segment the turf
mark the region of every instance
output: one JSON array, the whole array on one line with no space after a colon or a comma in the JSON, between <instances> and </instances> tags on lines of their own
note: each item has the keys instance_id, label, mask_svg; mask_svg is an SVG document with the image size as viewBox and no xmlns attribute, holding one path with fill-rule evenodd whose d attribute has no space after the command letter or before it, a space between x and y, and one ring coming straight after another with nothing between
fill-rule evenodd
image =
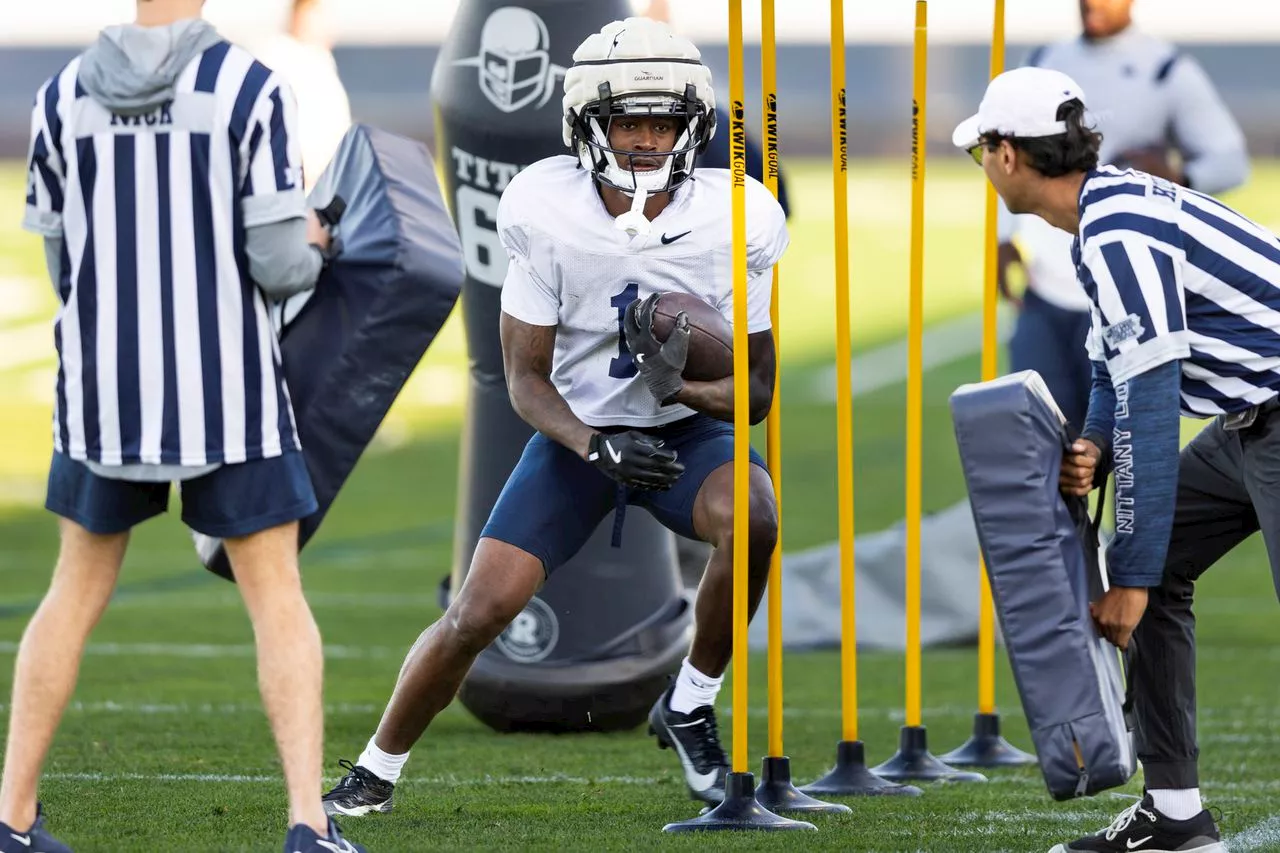
<instances>
[{"instance_id":1,"label":"turf","mask_svg":"<svg viewBox=\"0 0 1280 853\"><path fill-rule=\"evenodd\" d=\"M252 662L252 634L233 587L198 569L185 530L172 518L146 524L135 535L117 599L94 635L78 691L53 749L42 794L56 830L80 851L226 851L278 849L285 818L278 764L258 701ZM960 853L1035 851L1106 824L1140 788L1140 779L1116 794L1058 804L1050 800L1035 769L998 772L984 785L934 785L916 800L851 800L853 815L816 820L821 831L803 839L759 835L676 838L661 834L664 823L695 816L672 753L658 751L642 732L576 736L496 735L456 705L440 717L408 766L394 814L346 821L347 835L377 851L459 850L810 849ZM366 455L304 559L305 585L326 641L327 773L337 776L339 757L355 758L375 725L408 644L438 613L434 589L451 564L460 398L455 392L466 353L456 323L423 365L377 445ZM1212 571L1198 594L1203 789L1237 850L1280 850L1280 822L1271 816L1280 793L1280 692L1274 595L1261 542L1254 538ZM831 405L810 390L830 358L830 213L825 172L819 164L796 168L797 208L787 266L783 399L787 550L831 540L835 531L834 416ZM0 480L7 486L0 514L0 692L7 695L13 649L45 585L55 549L55 521L34 504L47 456L47 403L39 390L47 360L0 372ZM854 204L865 212L882 201L883 216L854 216L855 324L859 349L900 334L905 298L905 184L898 166L858 163L853 169ZM942 164L932 170L928 316L936 320L976 306L978 210L981 188L970 171ZM858 529L878 531L902 517L902 385L859 397L855 410ZM786 656L786 745L797 780L810 780L826 769L840 735L838 655L824 651ZM924 666L925 720L936 752L965 738L974 708L976 655L967 649L928 649ZM925 506L939 510L963 496L945 402L950 390L978 375L976 359L966 358L928 373L925 383ZM864 653L859 660L860 734L874 763L890 756L902 721L903 659L898 654ZM0 276L34 278L39 272L38 246L0 225ZM1242 206L1266 222L1280 222L1279 170L1264 163ZM765 749L763 656L752 656L749 750L754 763ZM1010 740L1029 747L1014 688L1002 660L997 695ZM32 311L0 322L0 332L47 318L53 298L37 289ZM17 198L13 169L0 172L0 196Z\"/></svg>"}]
</instances>

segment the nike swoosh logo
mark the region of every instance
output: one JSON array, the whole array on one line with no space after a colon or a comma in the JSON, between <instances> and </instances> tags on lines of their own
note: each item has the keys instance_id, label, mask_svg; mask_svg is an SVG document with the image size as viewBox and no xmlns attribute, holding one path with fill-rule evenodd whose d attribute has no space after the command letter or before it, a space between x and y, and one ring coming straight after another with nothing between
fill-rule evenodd
<instances>
[{"instance_id":1,"label":"nike swoosh logo","mask_svg":"<svg viewBox=\"0 0 1280 853\"><path fill-rule=\"evenodd\" d=\"M31 843L30 836L27 836L11 833L11 837L26 847L30 847Z\"/></svg>"},{"instance_id":2,"label":"nike swoosh logo","mask_svg":"<svg viewBox=\"0 0 1280 853\"><path fill-rule=\"evenodd\" d=\"M1130 850L1134 850L1142 846L1152 839L1154 836L1148 836L1141 839L1131 839L1126 841L1126 847Z\"/></svg>"},{"instance_id":3,"label":"nike swoosh logo","mask_svg":"<svg viewBox=\"0 0 1280 853\"><path fill-rule=\"evenodd\" d=\"M665 245L672 243L691 233L691 231L686 231L671 237L669 237L664 233L660 239L661 243Z\"/></svg>"},{"instance_id":4,"label":"nike swoosh logo","mask_svg":"<svg viewBox=\"0 0 1280 853\"><path fill-rule=\"evenodd\" d=\"M617 464L621 462L622 457L620 453L616 451L607 440L605 444L606 449L614 463Z\"/></svg>"},{"instance_id":5,"label":"nike swoosh logo","mask_svg":"<svg viewBox=\"0 0 1280 853\"><path fill-rule=\"evenodd\" d=\"M687 781L691 789L700 792L705 791L712 787L716 779L718 771L714 768L705 773L696 773L693 765L678 738L670 738L681 759ZM667 726L670 728L675 726Z\"/></svg>"}]
</instances>

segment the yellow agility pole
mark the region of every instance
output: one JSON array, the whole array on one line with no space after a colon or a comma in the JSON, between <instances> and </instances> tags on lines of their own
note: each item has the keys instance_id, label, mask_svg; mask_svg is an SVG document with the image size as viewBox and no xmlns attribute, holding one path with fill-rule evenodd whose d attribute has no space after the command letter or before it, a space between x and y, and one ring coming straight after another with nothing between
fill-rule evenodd
<instances>
[{"instance_id":1,"label":"yellow agility pole","mask_svg":"<svg viewBox=\"0 0 1280 853\"><path fill-rule=\"evenodd\" d=\"M1014 766L1036 763L1035 757L1012 746L1001 735L995 700L995 616L993 600L985 568L979 555L978 687L978 710L974 720L973 734L963 745L941 756L942 760L954 766ZM983 329L981 375L983 382L995 379L998 372L997 306L998 302L998 216L997 195L990 181L985 181L984 277L983 282ZM1005 65L1005 0L994 0L994 9L989 76L993 78L1003 72Z\"/></svg>"},{"instance_id":2,"label":"yellow agility pole","mask_svg":"<svg viewBox=\"0 0 1280 853\"><path fill-rule=\"evenodd\" d=\"M781 620L782 520L781 418L780 381L781 349L779 291L780 262L773 269L771 297L771 320L776 362L773 403L766 420L766 460L773 479L778 522L778 545L772 554L767 594L768 639L767 658L768 712L768 756L783 756L783 666ZM762 23L761 46L764 158L763 183L776 200L779 194L778 181L779 168L777 122L775 0L762 0L761 9Z\"/></svg>"},{"instance_id":3,"label":"yellow agility pole","mask_svg":"<svg viewBox=\"0 0 1280 853\"><path fill-rule=\"evenodd\" d=\"M851 386L851 350L848 213L846 80L843 9L843 0L831 0L831 53L832 131L836 321L838 530L840 551L841 601L841 679L842 741L858 741L856 627L855 588L852 391Z\"/></svg>"},{"instance_id":4,"label":"yellow agility pole","mask_svg":"<svg viewBox=\"0 0 1280 853\"><path fill-rule=\"evenodd\" d=\"M742 41L742 0L730 0L730 68L732 199L733 328L734 332L734 460L733 647L732 670L733 677L732 770L735 774L748 772L748 549L740 545L749 541L749 381L736 381L749 375L747 335L745 169L745 138L739 152L738 135L745 134Z\"/></svg>"},{"instance_id":5,"label":"yellow agility pole","mask_svg":"<svg viewBox=\"0 0 1280 853\"><path fill-rule=\"evenodd\" d=\"M912 145L908 350L906 449L906 688L906 726L921 726L921 660L920 637L921 599L920 557L922 422L922 372L923 247L924 182L927 144L922 138L926 120L926 4L921 0L916 4Z\"/></svg>"},{"instance_id":6,"label":"yellow agility pole","mask_svg":"<svg viewBox=\"0 0 1280 853\"><path fill-rule=\"evenodd\" d=\"M922 722L921 681L921 554L920 531L922 507L922 381L924 202L927 138L927 0L916 0L915 9L911 151L911 195L907 401L906 414L906 539L905 546L906 662L905 717L898 753L874 770L883 777L896 780L986 781L980 774L957 771L928 752L926 730Z\"/></svg>"},{"instance_id":7,"label":"yellow agility pole","mask_svg":"<svg viewBox=\"0 0 1280 853\"><path fill-rule=\"evenodd\" d=\"M836 322L838 528L840 561L842 739L838 742L836 765L829 773L800 790L817 795L920 794L917 788L893 784L866 770L864 746L858 735L853 455L853 447L848 208L846 72L843 0L830 0L830 71Z\"/></svg>"},{"instance_id":8,"label":"yellow agility pole","mask_svg":"<svg viewBox=\"0 0 1280 853\"><path fill-rule=\"evenodd\" d=\"M981 377L983 381L995 380L998 368L997 337L998 210L996 193L993 185L987 180L985 194L984 284L983 295L983 335ZM995 644L995 618L993 600L986 574L984 568L980 572L979 652L979 713L995 714L994 660ZM1004 0L995 0L995 7L989 77L993 78L1003 72L1005 61Z\"/></svg>"},{"instance_id":9,"label":"yellow agility pole","mask_svg":"<svg viewBox=\"0 0 1280 853\"><path fill-rule=\"evenodd\" d=\"M742 0L729 0L729 86L733 313L734 438L733 489L734 525L732 617L732 738L731 770L726 776L724 801L706 814L690 820L665 826L663 831L816 829L812 824L790 820L776 815L756 802L754 777L748 768L748 631L749 453L750 449L746 210L746 146L742 14Z\"/></svg>"},{"instance_id":10,"label":"yellow agility pole","mask_svg":"<svg viewBox=\"0 0 1280 853\"><path fill-rule=\"evenodd\" d=\"M773 403L766 420L767 442L766 457L775 492L779 533L777 546L772 554L767 592L767 658L768 752L763 762L761 778L755 799L772 812L839 813L852 811L846 805L820 801L798 790L792 783L789 759L783 751L783 668L782 601L783 507L782 502L780 374L781 354L779 277L779 263L773 270L771 309L772 332L778 368L775 378ZM761 0L761 85L764 108L762 126L764 145L763 183L776 200L778 196L779 173L776 71L775 0Z\"/></svg>"}]
</instances>

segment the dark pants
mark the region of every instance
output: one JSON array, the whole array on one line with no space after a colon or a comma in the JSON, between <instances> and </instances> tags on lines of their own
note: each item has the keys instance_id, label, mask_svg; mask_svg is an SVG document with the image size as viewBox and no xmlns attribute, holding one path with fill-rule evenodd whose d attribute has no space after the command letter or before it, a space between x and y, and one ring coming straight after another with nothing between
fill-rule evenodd
<instances>
[{"instance_id":1,"label":"dark pants","mask_svg":"<svg viewBox=\"0 0 1280 853\"><path fill-rule=\"evenodd\" d=\"M1079 430L1083 429L1091 390L1092 368L1085 346L1090 324L1089 311L1070 311L1054 305L1028 290L1009 345L1011 371L1034 370L1042 377L1054 399L1068 421Z\"/></svg>"},{"instance_id":2,"label":"dark pants","mask_svg":"<svg viewBox=\"0 0 1280 853\"><path fill-rule=\"evenodd\" d=\"M1252 533L1262 530L1277 591L1280 595L1280 405L1268 403L1250 428L1226 431L1220 418L1207 425L1181 453L1175 517L1162 585L1150 592L1148 608L1133 636L1137 645L1133 682L1138 751L1148 789L1199 787L1197 768L1194 617L1192 603L1195 582L1204 571Z\"/></svg>"}]
</instances>

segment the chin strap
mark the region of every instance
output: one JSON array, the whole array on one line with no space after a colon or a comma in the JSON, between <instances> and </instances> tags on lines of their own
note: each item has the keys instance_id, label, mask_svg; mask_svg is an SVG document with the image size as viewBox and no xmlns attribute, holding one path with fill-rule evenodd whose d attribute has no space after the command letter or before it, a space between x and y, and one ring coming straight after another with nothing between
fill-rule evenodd
<instances>
[{"instance_id":1,"label":"chin strap","mask_svg":"<svg viewBox=\"0 0 1280 853\"><path fill-rule=\"evenodd\" d=\"M647 190L638 187L634 193L632 206L628 211L615 218L615 225L618 229L626 232L630 237L647 236L651 229L651 224L643 212L645 203L649 194Z\"/></svg>"}]
</instances>

